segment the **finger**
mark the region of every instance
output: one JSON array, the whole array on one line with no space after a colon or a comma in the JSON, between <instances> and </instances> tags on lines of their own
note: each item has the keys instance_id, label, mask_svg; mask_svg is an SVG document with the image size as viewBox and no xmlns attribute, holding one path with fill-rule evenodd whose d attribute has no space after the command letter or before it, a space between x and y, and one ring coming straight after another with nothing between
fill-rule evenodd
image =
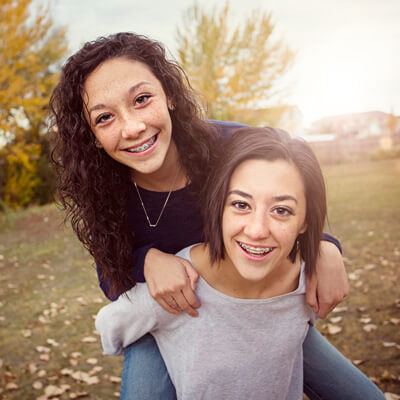
<instances>
[{"instance_id":1,"label":"finger","mask_svg":"<svg viewBox=\"0 0 400 400\"><path fill-rule=\"evenodd\" d=\"M190 287L185 287L182 291L183 295L192 308L199 308L201 304L194 292Z\"/></svg>"},{"instance_id":2,"label":"finger","mask_svg":"<svg viewBox=\"0 0 400 400\"><path fill-rule=\"evenodd\" d=\"M313 309L313 311L319 315L319 308L317 292L317 279L315 274L310 277L307 277L306 284L306 301L309 306Z\"/></svg>"},{"instance_id":3,"label":"finger","mask_svg":"<svg viewBox=\"0 0 400 400\"><path fill-rule=\"evenodd\" d=\"M170 306L163 298L160 298L156 300L161 307L168 312L177 315L179 315L179 311L178 311Z\"/></svg>"},{"instance_id":4,"label":"finger","mask_svg":"<svg viewBox=\"0 0 400 400\"><path fill-rule=\"evenodd\" d=\"M186 262L184 266L185 266L186 273L187 273L192 290L193 291L195 290L198 278L199 278L199 273L193 267L189 262Z\"/></svg>"},{"instance_id":5,"label":"finger","mask_svg":"<svg viewBox=\"0 0 400 400\"><path fill-rule=\"evenodd\" d=\"M318 317L322 319L325 319L330 312L335 307L333 307L330 305L324 304L320 304L319 309L317 313Z\"/></svg>"},{"instance_id":6,"label":"finger","mask_svg":"<svg viewBox=\"0 0 400 400\"><path fill-rule=\"evenodd\" d=\"M180 294L174 294L174 298L178 305L181 311L185 312L189 315L193 317L194 317L198 316L198 312L192 307L186 299L182 292L178 293Z\"/></svg>"},{"instance_id":7,"label":"finger","mask_svg":"<svg viewBox=\"0 0 400 400\"><path fill-rule=\"evenodd\" d=\"M171 296L169 296L168 300L164 298L164 301L172 308L178 311L179 313L180 309L174 298Z\"/></svg>"}]
</instances>

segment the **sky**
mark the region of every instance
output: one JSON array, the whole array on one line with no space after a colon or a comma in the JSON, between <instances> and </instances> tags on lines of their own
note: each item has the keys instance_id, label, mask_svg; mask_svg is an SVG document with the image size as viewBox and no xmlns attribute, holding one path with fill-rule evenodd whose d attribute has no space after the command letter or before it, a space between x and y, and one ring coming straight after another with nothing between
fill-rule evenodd
<instances>
[{"instance_id":1,"label":"sky","mask_svg":"<svg viewBox=\"0 0 400 400\"><path fill-rule=\"evenodd\" d=\"M229 0L233 24L239 23L255 9L271 12L276 38L284 41L297 54L294 66L285 79L285 86L289 87L287 102L298 106L303 115L305 127L315 120L326 116L377 110L400 115L400 0ZM164 43L172 55L176 57L175 40L176 29L182 22L183 13L193 2L188 0L52 0L52 14L56 23L67 27L71 54L79 49L84 42L115 32L130 31L147 35ZM197 0L200 6L210 10L215 6L220 7L224 4L222 0Z\"/></svg>"}]
</instances>

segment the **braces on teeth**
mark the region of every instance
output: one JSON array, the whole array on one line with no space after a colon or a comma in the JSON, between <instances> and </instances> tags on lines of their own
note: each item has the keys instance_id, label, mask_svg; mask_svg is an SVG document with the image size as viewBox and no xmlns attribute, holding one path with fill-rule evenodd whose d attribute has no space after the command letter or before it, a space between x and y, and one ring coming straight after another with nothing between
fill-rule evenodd
<instances>
[{"instance_id":1,"label":"braces on teeth","mask_svg":"<svg viewBox=\"0 0 400 400\"><path fill-rule=\"evenodd\" d=\"M265 254L271 251L273 249L271 248L257 248L250 246L248 246L244 244L239 242L240 246L247 252L259 255Z\"/></svg>"},{"instance_id":2,"label":"braces on teeth","mask_svg":"<svg viewBox=\"0 0 400 400\"><path fill-rule=\"evenodd\" d=\"M153 145L156 139L156 137L153 137L150 141L144 144L143 145L133 149L127 149L128 152L141 152L146 150L151 146Z\"/></svg>"}]
</instances>

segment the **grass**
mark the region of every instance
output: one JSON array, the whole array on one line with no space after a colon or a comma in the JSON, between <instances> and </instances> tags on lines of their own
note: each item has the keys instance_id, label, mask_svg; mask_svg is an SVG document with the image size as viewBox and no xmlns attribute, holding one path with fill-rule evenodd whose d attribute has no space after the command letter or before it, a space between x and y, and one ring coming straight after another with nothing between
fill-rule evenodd
<instances>
[{"instance_id":1,"label":"grass","mask_svg":"<svg viewBox=\"0 0 400 400\"><path fill-rule=\"evenodd\" d=\"M78 393L87 393L86 397L92 399L110 399L116 397L119 390L118 378L121 374L122 358L103 357L98 335L94 332L93 316L106 302L97 284L97 277L90 258L70 230L62 225L62 214L53 204L0 215L0 399L36 399L43 395L46 385L69 385L68 392L55 397L60 399L77 398ZM383 391L400 394L400 294L398 289L400 272L400 159L324 167L324 173L327 182L330 226L326 229L340 239L345 249L345 260L351 279L351 293L341 306L342 311L331 314L327 320L318 322L319 330L352 361L358 360L359 368L372 378ZM333 335L328 334L329 324L339 326L343 331ZM78 378L77 371L85 372L98 379ZM48 353L38 352L37 346L48 347ZM375 325L369 333L364 328L368 325ZM341 322L329 319L342 316Z\"/></svg>"}]
</instances>

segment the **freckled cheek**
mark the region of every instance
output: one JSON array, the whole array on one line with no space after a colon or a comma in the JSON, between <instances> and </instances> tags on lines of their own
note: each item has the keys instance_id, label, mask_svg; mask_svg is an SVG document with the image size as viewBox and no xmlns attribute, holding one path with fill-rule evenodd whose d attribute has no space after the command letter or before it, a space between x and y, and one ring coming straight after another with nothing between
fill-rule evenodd
<instances>
[{"instance_id":1,"label":"freckled cheek","mask_svg":"<svg viewBox=\"0 0 400 400\"><path fill-rule=\"evenodd\" d=\"M149 111L146 115L145 117L149 125L150 124L159 125L161 126L168 127L172 126L172 124L169 112L167 108L165 107L161 107L157 108L154 108L150 110Z\"/></svg>"},{"instance_id":2,"label":"freckled cheek","mask_svg":"<svg viewBox=\"0 0 400 400\"><path fill-rule=\"evenodd\" d=\"M228 211L227 211L223 213L222 220L222 234L224 242L225 243L229 243L232 239L233 241L236 235L237 235L242 231L243 227L243 222L234 215Z\"/></svg>"},{"instance_id":3,"label":"freckled cheek","mask_svg":"<svg viewBox=\"0 0 400 400\"><path fill-rule=\"evenodd\" d=\"M95 135L106 151L107 150L113 150L118 148L120 140L120 130L116 129L115 129Z\"/></svg>"},{"instance_id":4,"label":"freckled cheek","mask_svg":"<svg viewBox=\"0 0 400 400\"><path fill-rule=\"evenodd\" d=\"M285 225L285 226L280 227L279 231L277 232L276 233L279 238L279 241L286 246L291 248L293 245L297 237L297 226L293 225L287 226L289 225Z\"/></svg>"}]
</instances>

